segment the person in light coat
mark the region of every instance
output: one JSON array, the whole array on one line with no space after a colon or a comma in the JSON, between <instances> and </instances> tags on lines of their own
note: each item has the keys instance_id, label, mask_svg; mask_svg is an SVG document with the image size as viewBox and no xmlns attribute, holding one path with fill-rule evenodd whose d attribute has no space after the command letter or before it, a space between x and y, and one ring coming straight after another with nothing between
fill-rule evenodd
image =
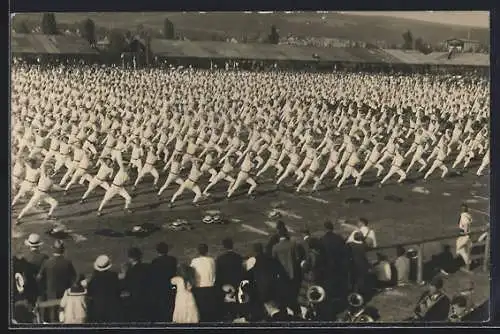
<instances>
[{"instance_id":1,"label":"person in light coat","mask_svg":"<svg viewBox=\"0 0 500 334\"><path fill-rule=\"evenodd\" d=\"M60 303L60 312L59 317L61 322L65 324L82 324L86 322L87 318L87 295L86 284L84 276L80 275L70 288L65 291Z\"/></svg>"}]
</instances>

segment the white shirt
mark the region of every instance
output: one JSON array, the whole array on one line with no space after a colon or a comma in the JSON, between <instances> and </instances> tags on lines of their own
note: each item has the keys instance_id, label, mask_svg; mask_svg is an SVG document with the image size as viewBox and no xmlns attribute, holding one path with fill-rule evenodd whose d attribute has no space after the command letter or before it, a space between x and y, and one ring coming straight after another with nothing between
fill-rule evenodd
<instances>
[{"instance_id":1,"label":"white shirt","mask_svg":"<svg viewBox=\"0 0 500 334\"><path fill-rule=\"evenodd\" d=\"M347 243L353 242L354 240L354 234L357 232L361 232L364 237L365 237L365 241L372 247L377 247L377 244L375 235L374 231L366 226L354 230L349 237L347 241Z\"/></svg>"},{"instance_id":2,"label":"white shirt","mask_svg":"<svg viewBox=\"0 0 500 334\"><path fill-rule=\"evenodd\" d=\"M215 261L213 258L206 256L199 256L201 257L194 258L191 263L191 267L195 269L196 273L196 287L213 287L215 282Z\"/></svg>"},{"instance_id":3,"label":"white shirt","mask_svg":"<svg viewBox=\"0 0 500 334\"><path fill-rule=\"evenodd\" d=\"M467 212L463 212L460 214L459 227L459 228L463 230L467 233L471 232L470 231L470 227L472 222L472 216Z\"/></svg>"}]
</instances>

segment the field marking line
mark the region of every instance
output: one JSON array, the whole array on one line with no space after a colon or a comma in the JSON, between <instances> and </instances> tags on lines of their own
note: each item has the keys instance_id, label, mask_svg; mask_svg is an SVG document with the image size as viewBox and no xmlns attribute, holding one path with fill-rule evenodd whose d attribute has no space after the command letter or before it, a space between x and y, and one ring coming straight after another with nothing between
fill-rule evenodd
<instances>
[{"instance_id":1,"label":"field marking line","mask_svg":"<svg viewBox=\"0 0 500 334\"><path fill-rule=\"evenodd\" d=\"M479 198L485 200L490 200L490 198L482 196L476 195L475 195L472 197Z\"/></svg>"},{"instance_id":2,"label":"field marking line","mask_svg":"<svg viewBox=\"0 0 500 334\"><path fill-rule=\"evenodd\" d=\"M312 195L308 195L303 197L305 197L305 198L313 200L321 203L327 204L330 202L327 200L323 199L311 196Z\"/></svg>"},{"instance_id":3,"label":"field marking line","mask_svg":"<svg viewBox=\"0 0 500 334\"><path fill-rule=\"evenodd\" d=\"M479 210L471 208L468 209L474 212L478 212L477 213L485 215L489 217L490 215L489 213Z\"/></svg>"},{"instance_id":4,"label":"field marking line","mask_svg":"<svg viewBox=\"0 0 500 334\"><path fill-rule=\"evenodd\" d=\"M246 230L252 232L267 236L271 235L267 232L249 225L245 224L240 225Z\"/></svg>"}]
</instances>

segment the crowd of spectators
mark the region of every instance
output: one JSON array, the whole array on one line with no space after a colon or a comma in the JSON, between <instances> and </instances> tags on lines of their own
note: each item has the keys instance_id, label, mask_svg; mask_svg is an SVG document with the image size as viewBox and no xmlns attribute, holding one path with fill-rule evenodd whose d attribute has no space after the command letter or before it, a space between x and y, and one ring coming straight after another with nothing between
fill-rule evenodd
<instances>
[{"instance_id":1,"label":"crowd of spectators","mask_svg":"<svg viewBox=\"0 0 500 334\"><path fill-rule=\"evenodd\" d=\"M14 258L14 280L15 304L13 317L17 323L33 323L33 313L39 314L38 322L71 324L94 323L166 323L294 321L313 320L338 321L348 306L348 295L358 293L366 302L378 291L406 285L410 282L410 260L404 247L397 247L397 258L391 259L381 253L377 253L377 262L370 262L367 253L370 247L376 246L375 232L370 228L366 219L360 218L357 227L347 239L338 232L335 225L328 221L324 223L325 231L321 237L312 236L308 231L302 231L302 238L291 238L284 222L278 222L275 234L271 236L267 244L257 243L252 245L249 258L237 253L233 248L233 242L229 237L221 241L224 251L214 258L207 244L198 245L198 255L189 263L179 263L177 259L169 254L169 246L161 241L156 247L157 255L150 263L143 262L142 250L132 247L127 251L128 263L118 267L108 255L102 254L95 259L94 270L89 277L77 272L71 259L65 257L65 244L57 239L53 246L53 253L50 257L39 250L43 243L39 235L32 233L26 241L27 252ZM311 287L318 287L324 295L311 298ZM52 300L57 300L42 312L36 306ZM439 260L436 265L437 270L444 268ZM379 314L371 315L376 321ZM314 302L314 312L310 312Z\"/></svg>"}]
</instances>

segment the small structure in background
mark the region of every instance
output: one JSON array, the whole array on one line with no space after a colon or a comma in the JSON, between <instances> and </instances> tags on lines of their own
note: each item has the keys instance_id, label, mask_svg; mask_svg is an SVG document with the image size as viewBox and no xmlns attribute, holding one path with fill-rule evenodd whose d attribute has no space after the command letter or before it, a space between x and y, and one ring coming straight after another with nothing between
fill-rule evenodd
<instances>
[{"instance_id":1,"label":"small structure in background","mask_svg":"<svg viewBox=\"0 0 500 334\"><path fill-rule=\"evenodd\" d=\"M480 48L480 42L476 40L451 38L445 41L444 44L445 44L448 51L449 52L477 52Z\"/></svg>"}]
</instances>

